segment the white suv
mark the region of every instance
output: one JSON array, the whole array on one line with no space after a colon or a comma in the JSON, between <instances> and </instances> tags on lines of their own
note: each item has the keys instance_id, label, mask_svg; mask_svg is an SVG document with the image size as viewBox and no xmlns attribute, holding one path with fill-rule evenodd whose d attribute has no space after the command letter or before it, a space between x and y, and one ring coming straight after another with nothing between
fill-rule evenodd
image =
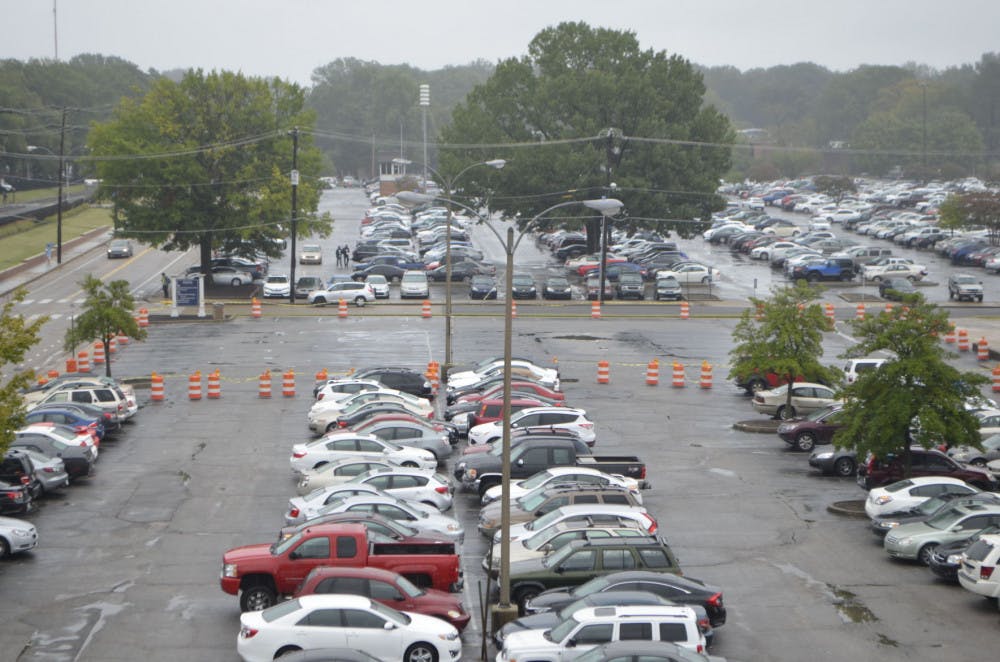
<instances>
[{"instance_id":1,"label":"white suv","mask_svg":"<svg viewBox=\"0 0 1000 662\"><path fill-rule=\"evenodd\" d=\"M592 445L596 438L593 422L586 418L585 410L559 406L545 406L541 407L529 407L511 415L511 428L546 428L570 430L582 441L588 445ZM502 438L502 420L473 426L468 433L469 445L490 443Z\"/></svg>"},{"instance_id":2,"label":"white suv","mask_svg":"<svg viewBox=\"0 0 1000 662\"><path fill-rule=\"evenodd\" d=\"M400 284L400 294L401 298L421 298L425 299L429 297L429 283L425 272L413 270L406 270L403 275Z\"/></svg>"},{"instance_id":3,"label":"white suv","mask_svg":"<svg viewBox=\"0 0 1000 662\"><path fill-rule=\"evenodd\" d=\"M1000 598L1000 572L997 572L997 567L1000 563L1000 535L996 534L982 535L979 540L972 544L961 557L958 573L958 581L965 589L990 598Z\"/></svg>"},{"instance_id":4,"label":"white suv","mask_svg":"<svg viewBox=\"0 0 1000 662\"><path fill-rule=\"evenodd\" d=\"M626 640L665 641L698 653L705 653L706 640L698 625L696 613L692 607L679 605L665 606L645 605L641 606L616 606L590 607L578 610L561 623L550 630L538 629L512 632L505 638L502 651L496 657L497 662L528 659L565 659L570 652L574 657L602 644Z\"/></svg>"},{"instance_id":5,"label":"white suv","mask_svg":"<svg viewBox=\"0 0 1000 662\"><path fill-rule=\"evenodd\" d=\"M330 303L337 302L342 299L346 301L353 301L357 306L362 307L367 303L376 301L375 293L370 284L360 282L336 282L321 290L316 290L309 293L307 299L308 303L316 305L323 305Z\"/></svg>"}]
</instances>

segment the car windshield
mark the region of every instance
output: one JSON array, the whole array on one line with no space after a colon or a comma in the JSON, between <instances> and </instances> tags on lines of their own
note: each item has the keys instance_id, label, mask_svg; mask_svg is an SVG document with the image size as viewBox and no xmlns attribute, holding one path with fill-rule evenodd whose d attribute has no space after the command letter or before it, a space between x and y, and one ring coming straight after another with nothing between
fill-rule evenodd
<instances>
[{"instance_id":1,"label":"car windshield","mask_svg":"<svg viewBox=\"0 0 1000 662\"><path fill-rule=\"evenodd\" d=\"M273 555L282 555L301 540L304 534L305 533L301 531L288 538L275 544L271 545L270 550Z\"/></svg>"},{"instance_id":2,"label":"car windshield","mask_svg":"<svg viewBox=\"0 0 1000 662\"><path fill-rule=\"evenodd\" d=\"M512 278L513 285L533 285L533 280L530 276L516 275Z\"/></svg>"},{"instance_id":3,"label":"car windshield","mask_svg":"<svg viewBox=\"0 0 1000 662\"><path fill-rule=\"evenodd\" d=\"M944 530L949 528L957 522L962 517L962 513L949 508L946 512L941 513L930 518L926 523L929 527L939 530Z\"/></svg>"},{"instance_id":4,"label":"car windshield","mask_svg":"<svg viewBox=\"0 0 1000 662\"><path fill-rule=\"evenodd\" d=\"M518 499L518 504L520 508L526 511L533 511L541 505L547 500L544 490L540 490L538 491Z\"/></svg>"},{"instance_id":5,"label":"car windshield","mask_svg":"<svg viewBox=\"0 0 1000 662\"><path fill-rule=\"evenodd\" d=\"M805 420L816 422L820 422L827 416L831 414L836 412L836 410L832 411L824 408L811 413L805 417Z\"/></svg>"},{"instance_id":6,"label":"car windshield","mask_svg":"<svg viewBox=\"0 0 1000 662\"><path fill-rule=\"evenodd\" d=\"M906 479L907 480L896 481L898 482L889 485L884 488L887 492L893 493L910 487L914 484L912 480Z\"/></svg>"},{"instance_id":7,"label":"car windshield","mask_svg":"<svg viewBox=\"0 0 1000 662\"><path fill-rule=\"evenodd\" d=\"M558 521L562 518L562 512L558 509L557 509L525 525L526 530L535 531L539 531Z\"/></svg>"},{"instance_id":8,"label":"car windshield","mask_svg":"<svg viewBox=\"0 0 1000 662\"><path fill-rule=\"evenodd\" d=\"M387 280L385 276L381 275L373 274L366 277L366 282L373 284L386 284Z\"/></svg>"},{"instance_id":9,"label":"car windshield","mask_svg":"<svg viewBox=\"0 0 1000 662\"><path fill-rule=\"evenodd\" d=\"M370 609L386 619L399 625L409 625L412 620L411 617L406 614L390 608L376 601L372 600L370 605Z\"/></svg>"},{"instance_id":10,"label":"car windshield","mask_svg":"<svg viewBox=\"0 0 1000 662\"><path fill-rule=\"evenodd\" d=\"M975 283L977 282L974 277L968 276L955 276L955 282L960 283Z\"/></svg>"},{"instance_id":11,"label":"car windshield","mask_svg":"<svg viewBox=\"0 0 1000 662\"><path fill-rule=\"evenodd\" d=\"M304 245L302 251L308 253L317 253L321 250L319 245Z\"/></svg>"},{"instance_id":12,"label":"car windshield","mask_svg":"<svg viewBox=\"0 0 1000 662\"><path fill-rule=\"evenodd\" d=\"M416 598L425 594L425 592L403 576L399 576L396 582L397 587L399 588L410 597Z\"/></svg>"},{"instance_id":13,"label":"car windshield","mask_svg":"<svg viewBox=\"0 0 1000 662\"><path fill-rule=\"evenodd\" d=\"M288 284L288 277L279 275L272 275L267 277L267 283L272 284Z\"/></svg>"},{"instance_id":14,"label":"car windshield","mask_svg":"<svg viewBox=\"0 0 1000 662\"><path fill-rule=\"evenodd\" d=\"M548 280L548 285L551 287L563 287L568 286L569 282L566 278L559 277L555 277Z\"/></svg>"},{"instance_id":15,"label":"car windshield","mask_svg":"<svg viewBox=\"0 0 1000 662\"><path fill-rule=\"evenodd\" d=\"M548 471L541 471L529 478L522 481L518 485L519 487L526 490L532 490L546 483L552 476Z\"/></svg>"},{"instance_id":16,"label":"car windshield","mask_svg":"<svg viewBox=\"0 0 1000 662\"><path fill-rule=\"evenodd\" d=\"M301 609L301 605L299 599L292 599L269 608L262 611L261 616L265 622L272 622L285 616Z\"/></svg>"},{"instance_id":17,"label":"car windshield","mask_svg":"<svg viewBox=\"0 0 1000 662\"><path fill-rule=\"evenodd\" d=\"M551 630L545 632L544 636L551 641L560 642L568 636L580 623L571 617L558 625Z\"/></svg>"},{"instance_id":18,"label":"car windshield","mask_svg":"<svg viewBox=\"0 0 1000 662\"><path fill-rule=\"evenodd\" d=\"M422 273L405 273L402 278L402 282L415 283L420 283L426 281L426 276Z\"/></svg>"}]
</instances>

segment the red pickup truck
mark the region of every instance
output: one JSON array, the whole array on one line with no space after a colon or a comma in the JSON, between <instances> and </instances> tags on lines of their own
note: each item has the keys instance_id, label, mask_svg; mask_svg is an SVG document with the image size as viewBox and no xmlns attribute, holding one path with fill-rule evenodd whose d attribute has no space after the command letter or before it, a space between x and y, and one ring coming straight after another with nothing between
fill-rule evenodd
<instances>
[{"instance_id":1,"label":"red pickup truck","mask_svg":"<svg viewBox=\"0 0 1000 662\"><path fill-rule=\"evenodd\" d=\"M322 566L371 567L391 570L400 574L419 586L455 592L462 589L463 580L459 557L450 545L444 546L445 554L439 544L432 541L422 545L417 541L370 542L365 526L361 524L324 524L305 528L286 540L272 544L258 544L234 548L224 554L220 585L224 592L240 596L241 611L261 610L277 603L278 597L293 594L312 569Z\"/></svg>"}]
</instances>

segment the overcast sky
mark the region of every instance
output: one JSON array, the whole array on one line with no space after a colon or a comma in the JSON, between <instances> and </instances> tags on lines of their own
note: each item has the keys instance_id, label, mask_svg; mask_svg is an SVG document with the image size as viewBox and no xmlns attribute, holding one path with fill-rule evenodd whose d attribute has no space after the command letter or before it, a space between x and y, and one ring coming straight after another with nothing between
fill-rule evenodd
<instances>
[{"instance_id":1,"label":"overcast sky","mask_svg":"<svg viewBox=\"0 0 1000 662\"><path fill-rule=\"evenodd\" d=\"M119 56L147 69L199 68L238 70L250 75L277 76L308 85L313 69L343 56L389 64L406 63L426 70L483 59L491 62L525 54L528 43L539 30L563 21L581 20L595 26L635 31L642 47L680 55L699 65L733 65L742 70L809 61L843 72L863 64L902 64L912 60L938 69L977 61L984 52L1000 51L1000 0L841 0L822 2L803 0L569 0L422 0L373 2L332 0L57 0L58 56L64 60L82 52ZM55 57L53 0L0 0L0 57L20 59Z\"/></svg>"}]
</instances>

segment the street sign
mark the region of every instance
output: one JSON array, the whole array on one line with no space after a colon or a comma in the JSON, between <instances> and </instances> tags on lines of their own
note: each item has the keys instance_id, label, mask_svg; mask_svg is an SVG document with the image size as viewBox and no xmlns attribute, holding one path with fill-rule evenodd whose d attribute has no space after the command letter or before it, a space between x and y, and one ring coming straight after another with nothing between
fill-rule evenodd
<instances>
[{"instance_id":1,"label":"street sign","mask_svg":"<svg viewBox=\"0 0 1000 662\"><path fill-rule=\"evenodd\" d=\"M194 306L199 305L199 278L178 278L175 280L176 294L176 305L181 306Z\"/></svg>"}]
</instances>

